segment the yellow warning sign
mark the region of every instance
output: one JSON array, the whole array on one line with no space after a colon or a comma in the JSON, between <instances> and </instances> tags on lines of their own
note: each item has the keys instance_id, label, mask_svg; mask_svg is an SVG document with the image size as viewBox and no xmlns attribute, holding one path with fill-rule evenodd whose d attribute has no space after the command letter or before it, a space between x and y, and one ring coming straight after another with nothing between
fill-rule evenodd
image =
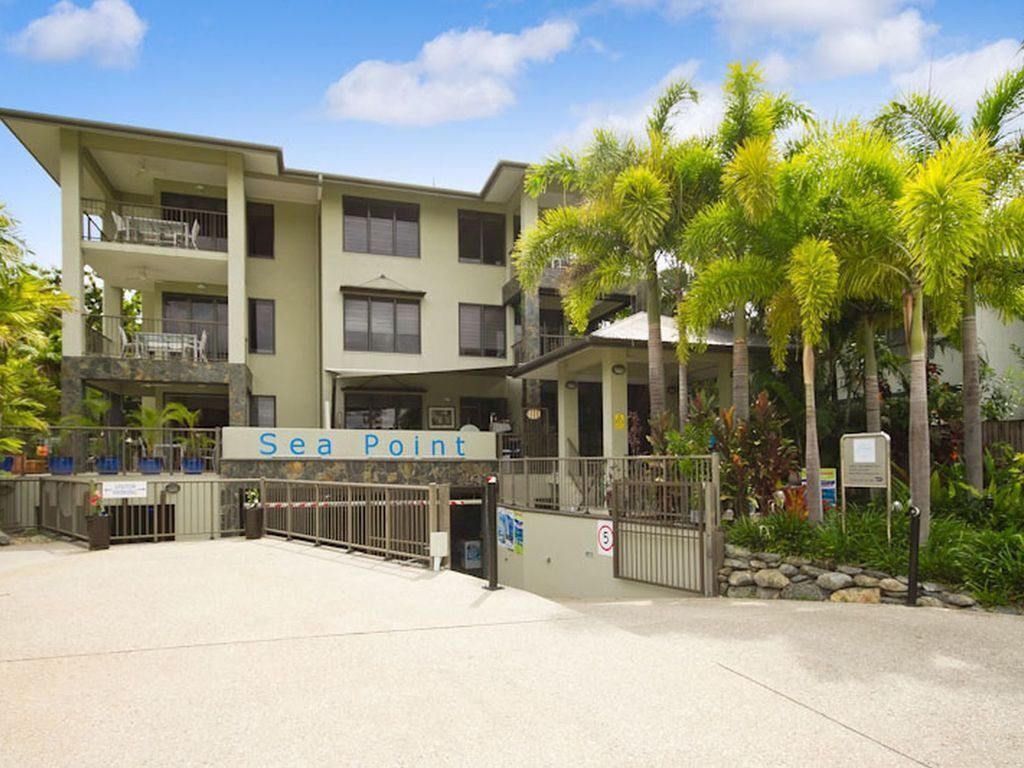
<instances>
[{"instance_id":1,"label":"yellow warning sign","mask_svg":"<svg viewBox=\"0 0 1024 768\"><path fill-rule=\"evenodd\" d=\"M617 430L621 430L625 429L626 425L626 418L625 414L621 412L614 413L614 428Z\"/></svg>"}]
</instances>

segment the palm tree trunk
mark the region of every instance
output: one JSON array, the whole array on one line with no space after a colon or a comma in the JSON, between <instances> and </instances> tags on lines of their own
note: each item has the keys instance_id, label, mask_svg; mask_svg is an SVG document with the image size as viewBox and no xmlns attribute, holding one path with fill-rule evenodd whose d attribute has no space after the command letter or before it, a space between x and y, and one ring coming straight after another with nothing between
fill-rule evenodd
<instances>
[{"instance_id":1,"label":"palm tree trunk","mask_svg":"<svg viewBox=\"0 0 1024 768\"><path fill-rule=\"evenodd\" d=\"M923 290L920 284L915 284L911 294L910 361L909 443L909 472L911 500L920 511L922 544L927 541L930 527L930 457L927 376L926 330L924 324L923 301Z\"/></svg>"},{"instance_id":2,"label":"palm tree trunk","mask_svg":"<svg viewBox=\"0 0 1024 768\"><path fill-rule=\"evenodd\" d=\"M686 361L678 361L678 398L679 420L679 427L680 431L684 430L688 422L689 393L688 392L688 369Z\"/></svg>"},{"instance_id":3,"label":"palm tree trunk","mask_svg":"<svg viewBox=\"0 0 1024 768\"><path fill-rule=\"evenodd\" d=\"M733 372L732 397L735 414L737 419L744 422L749 420L750 397L749 392L749 362L747 340L747 323L745 302L736 302L733 327Z\"/></svg>"},{"instance_id":4,"label":"palm tree trunk","mask_svg":"<svg viewBox=\"0 0 1024 768\"><path fill-rule=\"evenodd\" d=\"M866 423L866 432L881 432L880 393L878 374L877 352L875 344L875 331L873 319L869 316L865 316L863 323L863 338L862 342L864 359L864 388Z\"/></svg>"},{"instance_id":5,"label":"palm tree trunk","mask_svg":"<svg viewBox=\"0 0 1024 768\"><path fill-rule=\"evenodd\" d=\"M967 483L978 491L982 490L984 484L983 471L983 456L980 393L980 364L977 339L977 327L975 293L973 281L968 280L961 326L963 375L963 429L964 437L963 450Z\"/></svg>"},{"instance_id":6,"label":"palm tree trunk","mask_svg":"<svg viewBox=\"0 0 1024 768\"><path fill-rule=\"evenodd\" d=\"M661 330L661 306L660 287L655 264L648 268L647 289L648 343L648 373L650 416L652 423L658 423L666 408L664 365L664 357Z\"/></svg>"},{"instance_id":7,"label":"palm tree trunk","mask_svg":"<svg viewBox=\"0 0 1024 768\"><path fill-rule=\"evenodd\" d=\"M821 464L818 437L815 389L815 352L812 344L805 342L803 346L803 375L805 395L805 459L807 479L805 500L808 512L808 520L813 524L821 522L823 516L820 475L821 471Z\"/></svg>"}]
</instances>

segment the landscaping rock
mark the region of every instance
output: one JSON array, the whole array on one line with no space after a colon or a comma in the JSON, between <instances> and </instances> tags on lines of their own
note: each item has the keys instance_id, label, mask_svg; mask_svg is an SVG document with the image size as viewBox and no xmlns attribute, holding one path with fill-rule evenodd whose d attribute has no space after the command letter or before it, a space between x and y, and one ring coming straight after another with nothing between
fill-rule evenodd
<instances>
[{"instance_id":1,"label":"landscaping rock","mask_svg":"<svg viewBox=\"0 0 1024 768\"><path fill-rule=\"evenodd\" d=\"M757 588L753 586L732 586L728 589L727 596L731 598L755 598L757 593Z\"/></svg>"},{"instance_id":2,"label":"landscaping rock","mask_svg":"<svg viewBox=\"0 0 1024 768\"><path fill-rule=\"evenodd\" d=\"M906 599L902 598L885 595L881 596L881 603L885 604L896 605L905 605Z\"/></svg>"},{"instance_id":3,"label":"landscaping rock","mask_svg":"<svg viewBox=\"0 0 1024 768\"><path fill-rule=\"evenodd\" d=\"M734 571L729 575L728 580L729 585L733 587L739 587L751 585L754 583L753 577L749 571L743 570Z\"/></svg>"},{"instance_id":4,"label":"landscaping rock","mask_svg":"<svg viewBox=\"0 0 1024 768\"><path fill-rule=\"evenodd\" d=\"M791 577L791 583L799 583L808 581L812 577L810 577L805 574L799 573Z\"/></svg>"},{"instance_id":5,"label":"landscaping rock","mask_svg":"<svg viewBox=\"0 0 1024 768\"><path fill-rule=\"evenodd\" d=\"M870 604L879 603L881 599L880 591L876 588L851 587L834 591L829 598L831 602L840 602Z\"/></svg>"},{"instance_id":6,"label":"landscaping rock","mask_svg":"<svg viewBox=\"0 0 1024 768\"><path fill-rule=\"evenodd\" d=\"M759 599L779 599L780 594L780 590L762 587L758 587L756 591L756 597Z\"/></svg>"},{"instance_id":7,"label":"landscaping rock","mask_svg":"<svg viewBox=\"0 0 1024 768\"><path fill-rule=\"evenodd\" d=\"M917 605L923 607L944 608L945 604L941 599L931 596L922 596L917 598Z\"/></svg>"},{"instance_id":8,"label":"landscaping rock","mask_svg":"<svg viewBox=\"0 0 1024 768\"><path fill-rule=\"evenodd\" d=\"M890 578L889 574L881 571L870 569L864 569L863 574L867 576L881 580L882 579Z\"/></svg>"},{"instance_id":9,"label":"landscaping rock","mask_svg":"<svg viewBox=\"0 0 1024 768\"><path fill-rule=\"evenodd\" d=\"M762 552L760 553L755 553L754 557L769 564L774 564L780 562L782 558L780 554Z\"/></svg>"},{"instance_id":10,"label":"landscaping rock","mask_svg":"<svg viewBox=\"0 0 1024 768\"><path fill-rule=\"evenodd\" d=\"M943 585L932 582L925 582L921 585L925 592L931 592L936 593L944 591Z\"/></svg>"},{"instance_id":11,"label":"landscaping rock","mask_svg":"<svg viewBox=\"0 0 1024 768\"><path fill-rule=\"evenodd\" d=\"M827 572L825 570L809 564L804 564L800 569L803 574L813 577L817 577Z\"/></svg>"},{"instance_id":12,"label":"landscaping rock","mask_svg":"<svg viewBox=\"0 0 1024 768\"><path fill-rule=\"evenodd\" d=\"M728 592L730 588L727 582L719 583L718 591L719 596L727 596Z\"/></svg>"},{"instance_id":13,"label":"landscaping rock","mask_svg":"<svg viewBox=\"0 0 1024 768\"><path fill-rule=\"evenodd\" d=\"M777 569L764 569L754 573L754 582L760 587L780 590L789 585L790 581L786 576Z\"/></svg>"},{"instance_id":14,"label":"landscaping rock","mask_svg":"<svg viewBox=\"0 0 1024 768\"><path fill-rule=\"evenodd\" d=\"M854 582L856 586L868 588L874 588L879 586L880 580L877 578L869 576L863 573L861 573L854 576Z\"/></svg>"},{"instance_id":15,"label":"landscaping rock","mask_svg":"<svg viewBox=\"0 0 1024 768\"><path fill-rule=\"evenodd\" d=\"M836 568L836 571L852 576L862 573L863 569L858 567L845 565L841 565Z\"/></svg>"},{"instance_id":16,"label":"landscaping rock","mask_svg":"<svg viewBox=\"0 0 1024 768\"><path fill-rule=\"evenodd\" d=\"M790 578L799 574L799 568L793 565L786 563L781 563L777 568L782 574Z\"/></svg>"},{"instance_id":17,"label":"landscaping rock","mask_svg":"<svg viewBox=\"0 0 1024 768\"><path fill-rule=\"evenodd\" d=\"M805 558L793 556L788 556L783 559L783 562L787 564L792 565L799 568L799 567L810 564L810 561Z\"/></svg>"},{"instance_id":18,"label":"landscaping rock","mask_svg":"<svg viewBox=\"0 0 1024 768\"><path fill-rule=\"evenodd\" d=\"M825 600L826 594L815 582L805 580L801 582L793 582L781 591L781 596L783 599L817 601ZM809 579L805 575L803 579Z\"/></svg>"},{"instance_id":19,"label":"landscaping rock","mask_svg":"<svg viewBox=\"0 0 1024 768\"><path fill-rule=\"evenodd\" d=\"M839 572L825 572L818 576L816 582L819 587L832 591L843 589L853 584L853 578L847 574Z\"/></svg>"},{"instance_id":20,"label":"landscaping rock","mask_svg":"<svg viewBox=\"0 0 1024 768\"><path fill-rule=\"evenodd\" d=\"M733 569L727 567L723 567L718 570L718 577L727 577L731 573Z\"/></svg>"},{"instance_id":21,"label":"landscaping rock","mask_svg":"<svg viewBox=\"0 0 1024 768\"><path fill-rule=\"evenodd\" d=\"M767 562L754 558L750 559L750 568L755 569L763 569L768 567Z\"/></svg>"},{"instance_id":22,"label":"landscaping rock","mask_svg":"<svg viewBox=\"0 0 1024 768\"><path fill-rule=\"evenodd\" d=\"M896 576L896 580L903 584L904 585L908 585L909 582L907 577L905 576Z\"/></svg>"},{"instance_id":23,"label":"landscaping rock","mask_svg":"<svg viewBox=\"0 0 1024 768\"><path fill-rule=\"evenodd\" d=\"M751 555L750 551L742 547L727 543L725 546L725 553L727 557L734 558L741 558L748 557Z\"/></svg>"},{"instance_id":24,"label":"landscaping rock","mask_svg":"<svg viewBox=\"0 0 1024 768\"><path fill-rule=\"evenodd\" d=\"M0 530L0 546L8 546L10 543L10 537L4 532Z\"/></svg>"},{"instance_id":25,"label":"landscaping rock","mask_svg":"<svg viewBox=\"0 0 1024 768\"><path fill-rule=\"evenodd\" d=\"M907 586L905 582L890 578L880 579L878 586L884 591L898 593L907 591Z\"/></svg>"},{"instance_id":26,"label":"landscaping rock","mask_svg":"<svg viewBox=\"0 0 1024 768\"><path fill-rule=\"evenodd\" d=\"M747 569L749 565L748 561L734 558L726 558L723 562L723 566L726 567L740 569Z\"/></svg>"},{"instance_id":27,"label":"landscaping rock","mask_svg":"<svg viewBox=\"0 0 1024 768\"><path fill-rule=\"evenodd\" d=\"M974 606L976 603L975 599L969 595L964 593L952 593L946 596L945 601L948 603L958 607L965 608Z\"/></svg>"}]
</instances>

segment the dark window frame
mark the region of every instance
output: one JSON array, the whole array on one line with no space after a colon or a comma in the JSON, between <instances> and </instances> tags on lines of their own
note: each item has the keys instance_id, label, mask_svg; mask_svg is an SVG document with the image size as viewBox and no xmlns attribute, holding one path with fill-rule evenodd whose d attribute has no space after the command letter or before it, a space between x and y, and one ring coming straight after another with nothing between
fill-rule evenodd
<instances>
[{"instance_id":1,"label":"dark window frame","mask_svg":"<svg viewBox=\"0 0 1024 768\"><path fill-rule=\"evenodd\" d=\"M271 355L276 354L276 304L274 299L248 298L248 304L249 336L248 351L252 354L266 354ZM255 330L256 322L256 310L259 305L269 305L271 310L270 339L270 344L269 348L260 347Z\"/></svg>"},{"instance_id":2,"label":"dark window frame","mask_svg":"<svg viewBox=\"0 0 1024 768\"><path fill-rule=\"evenodd\" d=\"M351 429L423 429L423 395L419 393L397 392L382 390L369 391L365 390L352 391L347 389L343 395L343 408L341 414L342 428ZM389 427L379 426L372 424L349 425L349 413L358 411L377 412L394 409L394 425ZM402 424L399 411L403 408L412 412L418 417ZM364 399L367 404L359 406L353 401ZM403 405L402 400L407 401Z\"/></svg>"},{"instance_id":3,"label":"dark window frame","mask_svg":"<svg viewBox=\"0 0 1024 768\"><path fill-rule=\"evenodd\" d=\"M344 351L412 355L422 355L422 313L420 300L395 296L379 296L353 292L343 294L343 316L342 325ZM373 329L373 307L375 303L381 305L391 305L391 330L392 343L390 349L374 348ZM399 336L411 336L411 334L399 334L398 306L416 306L416 349L399 349ZM349 303L366 302L366 331L352 331L352 333L365 333L365 346L358 343L355 338L350 336L349 321Z\"/></svg>"},{"instance_id":4,"label":"dark window frame","mask_svg":"<svg viewBox=\"0 0 1024 768\"><path fill-rule=\"evenodd\" d=\"M254 201L246 201L246 230L247 256L251 258L274 259L275 255L276 221L275 206L269 203ZM255 252L252 244L260 238L253 238L254 214L261 209L269 209L269 252Z\"/></svg>"},{"instance_id":5,"label":"dark window frame","mask_svg":"<svg viewBox=\"0 0 1024 768\"><path fill-rule=\"evenodd\" d=\"M262 395L250 394L250 406L249 423L251 427L274 428L277 426L276 395ZM258 401L270 401L272 409L272 424L259 424L255 418L259 411L256 405Z\"/></svg>"},{"instance_id":6,"label":"dark window frame","mask_svg":"<svg viewBox=\"0 0 1024 768\"><path fill-rule=\"evenodd\" d=\"M343 225L342 248L345 252L419 259L422 253L420 218L420 205L416 203L344 195L342 199L342 219ZM372 212L374 208L380 209L391 206L391 252L374 250L372 238ZM415 253L400 253L398 248L399 238L398 221L416 222ZM354 247L355 232L350 235L350 229L360 217L365 220L365 247ZM415 210L415 219L399 219L399 213L401 209ZM350 204L353 208L364 205L366 213L363 217L355 213L349 213L347 209ZM377 218L384 220L382 216Z\"/></svg>"},{"instance_id":7,"label":"dark window frame","mask_svg":"<svg viewBox=\"0 0 1024 768\"><path fill-rule=\"evenodd\" d=\"M458 331L459 355L467 357L482 357L503 359L507 357L508 336L506 308L501 305L492 305L469 303L460 303L458 313ZM463 309L479 309L479 322L480 348L470 348L464 344L463 333ZM485 347L484 331L487 325L486 316L488 312L495 314L500 313L503 344L500 349Z\"/></svg>"},{"instance_id":8,"label":"dark window frame","mask_svg":"<svg viewBox=\"0 0 1024 768\"><path fill-rule=\"evenodd\" d=\"M458 257L460 263L505 267L506 263L507 249L506 236L507 218L505 214L466 209L458 209ZM489 254L487 249L488 244L486 224L500 224L500 236L493 245L494 252ZM471 227L475 227L475 243L464 243L464 236L471 236L465 231ZM476 257L467 257L463 254L468 250L476 251Z\"/></svg>"}]
</instances>

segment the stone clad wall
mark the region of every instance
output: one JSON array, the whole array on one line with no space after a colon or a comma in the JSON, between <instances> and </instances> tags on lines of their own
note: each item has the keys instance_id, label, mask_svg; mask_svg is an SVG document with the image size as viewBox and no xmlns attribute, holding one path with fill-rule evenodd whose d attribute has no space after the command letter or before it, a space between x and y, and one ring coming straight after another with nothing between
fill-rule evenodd
<instances>
[{"instance_id":1,"label":"stone clad wall","mask_svg":"<svg viewBox=\"0 0 1024 768\"><path fill-rule=\"evenodd\" d=\"M433 461L426 460L406 461L376 459L364 460L221 460L220 473L227 477L310 480L349 482L423 485L434 483L456 486L481 486L486 482L486 478L497 471L497 462L459 460Z\"/></svg>"},{"instance_id":2,"label":"stone clad wall","mask_svg":"<svg viewBox=\"0 0 1024 768\"><path fill-rule=\"evenodd\" d=\"M726 544L723 566L718 572L719 595L735 598L784 599L861 603L882 603L905 604L909 581L903 576L894 577L884 572L852 566L840 565L772 553L752 553L743 548ZM969 595L950 590L940 584L925 582L919 586L918 605L933 607L969 608L976 607L976 601Z\"/></svg>"}]
</instances>

